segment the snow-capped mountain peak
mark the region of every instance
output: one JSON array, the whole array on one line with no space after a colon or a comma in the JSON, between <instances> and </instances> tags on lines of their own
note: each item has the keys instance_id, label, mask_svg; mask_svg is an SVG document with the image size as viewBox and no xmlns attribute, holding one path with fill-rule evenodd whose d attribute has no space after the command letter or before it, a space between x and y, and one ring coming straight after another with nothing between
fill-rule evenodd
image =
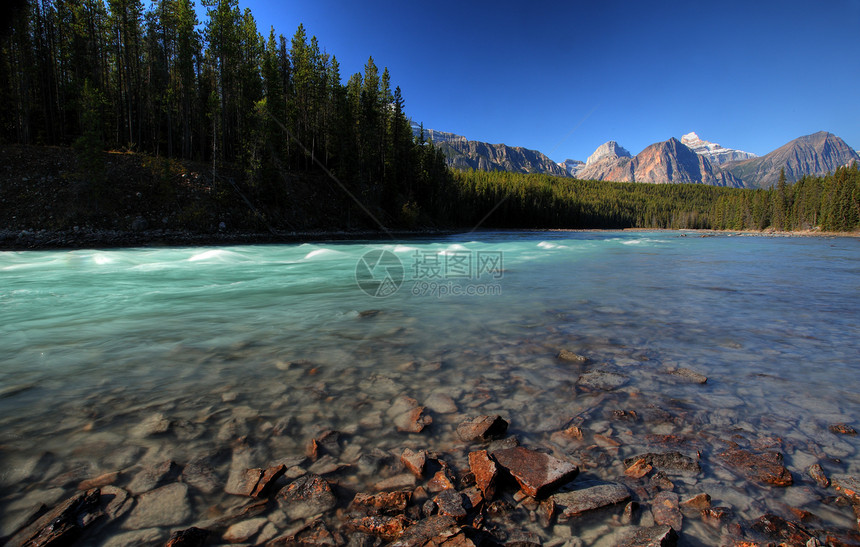
<instances>
[{"instance_id":1,"label":"snow-capped mountain peak","mask_svg":"<svg viewBox=\"0 0 860 547\"><path fill-rule=\"evenodd\" d=\"M723 147L719 144L703 140L693 131L682 136L681 143L688 147L698 154L707 157L713 164L720 165L732 161L738 161L757 157L756 154Z\"/></svg>"}]
</instances>

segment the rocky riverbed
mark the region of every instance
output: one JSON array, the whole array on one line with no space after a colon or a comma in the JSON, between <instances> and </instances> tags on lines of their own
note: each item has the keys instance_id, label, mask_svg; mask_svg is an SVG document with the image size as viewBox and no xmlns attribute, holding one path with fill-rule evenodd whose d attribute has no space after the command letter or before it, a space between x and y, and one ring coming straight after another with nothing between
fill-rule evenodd
<instances>
[{"instance_id":1,"label":"rocky riverbed","mask_svg":"<svg viewBox=\"0 0 860 547\"><path fill-rule=\"evenodd\" d=\"M704 415L680 402L630 389L631 375L562 347L554 359L573 374L567 388L582 407L533 408L527 382L517 374L504 382L490 371L481 382L456 391L404 391L404 379L418 369L449 373L443 363L407 362L388 374L362 375L358 370L333 371L311 361L278 362L279 378L263 384L230 386L203 398L135 402L132 393L99 393L83 404L69 402L70 414L55 417L60 430L72 433L76 446L61 456L49 448L30 458L15 459L15 448L27 443L19 439L3 446L3 531L7 545L213 545L626 545L854 545L860 543L860 479L837 471L855 451L844 439L857 435L851 423L798 424L808 438L771 436L745 427L743 417L719 411ZM707 377L687 368L663 369L660 381L666 385L707 386ZM326 402L348 396L353 402L333 417ZM356 390L347 382L332 382L332 374L354 376Z\"/></svg>"}]
</instances>

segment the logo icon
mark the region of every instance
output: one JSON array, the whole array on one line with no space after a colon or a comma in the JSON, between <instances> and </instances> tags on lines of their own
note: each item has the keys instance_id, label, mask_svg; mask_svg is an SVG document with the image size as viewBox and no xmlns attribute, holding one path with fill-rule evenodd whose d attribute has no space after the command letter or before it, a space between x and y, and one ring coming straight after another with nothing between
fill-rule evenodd
<instances>
[{"instance_id":1,"label":"logo icon","mask_svg":"<svg viewBox=\"0 0 860 547\"><path fill-rule=\"evenodd\" d=\"M365 252L356 264L355 275L356 283L363 292L371 297L382 298L390 296L398 291L403 282L404 276L404 268L399 258L393 252L386 250L375 249Z\"/></svg>"}]
</instances>

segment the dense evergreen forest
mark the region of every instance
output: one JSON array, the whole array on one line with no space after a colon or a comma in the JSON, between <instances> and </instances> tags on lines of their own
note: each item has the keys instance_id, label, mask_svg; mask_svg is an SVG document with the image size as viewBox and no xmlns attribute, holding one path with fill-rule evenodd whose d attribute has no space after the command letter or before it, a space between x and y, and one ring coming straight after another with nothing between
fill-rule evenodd
<instances>
[{"instance_id":1,"label":"dense evergreen forest","mask_svg":"<svg viewBox=\"0 0 860 547\"><path fill-rule=\"evenodd\" d=\"M211 165L210 177L216 178L222 167L239 168L245 185L257 203L276 204L290 200L289 186L297 173L323 172L342 183L343 194L353 193L380 222L415 221L420 214L438 216L445 212L441 197L451 179L442 157L433 147L414 141L400 88L394 87L388 69L380 70L370 57L361 73L353 74L343 85L337 58L325 52L314 36L309 38L301 25L290 39L269 30L267 38L260 34L250 9L240 10L237 0L202 0L208 17L200 25L192 0L156 0L145 10L142 0L32 0L14 15L0 46L0 138L8 143L75 146L90 177L91 193L104 193L102 149L125 150L166 158L193 160Z\"/></svg>"},{"instance_id":2,"label":"dense evergreen forest","mask_svg":"<svg viewBox=\"0 0 860 547\"><path fill-rule=\"evenodd\" d=\"M79 224L123 229L137 220L175 222L183 229L210 230L226 217L240 229L315 227L341 228L393 226L406 227L589 228L698 228L744 230L806 230L851 231L860 228L860 174L856 165L823 177L805 177L790 186L784 180L769 190L743 190L691 184L614 183L499 172L450 172L439 149L413 136L400 87L369 58L363 70L342 81L338 61L300 26L290 39L270 29L267 37L260 34L250 9L240 10L237 0L204 0L206 21L198 21L192 0L156 0L145 9L142 0L30 0L8 20L0 45L0 144L74 147L78 166L73 176L58 171L56 181L74 180L74 187L58 187L50 221L30 216L27 222L61 230ZM105 150L137 153L148 170L132 187L106 159ZM3 195L6 209L32 205L34 193L16 187ZM196 162L192 175L213 198L204 202L188 188L188 171L179 162ZM324 205L326 210L310 223L297 214ZM137 211L133 195L148 196ZM56 208L66 202L64 216Z\"/></svg>"},{"instance_id":3,"label":"dense evergreen forest","mask_svg":"<svg viewBox=\"0 0 860 547\"><path fill-rule=\"evenodd\" d=\"M696 184L660 184L584 181L541 175L526 175L514 173L469 171L455 173L459 196L456 218L463 224L483 220L484 227L521 228L667 228L737 230L807 230L817 227L829 231L851 231L860 228L860 169L855 166L841 168L826 177L804 177L794 184L786 184L783 176L775 188L754 190L727 188Z\"/></svg>"}]
</instances>

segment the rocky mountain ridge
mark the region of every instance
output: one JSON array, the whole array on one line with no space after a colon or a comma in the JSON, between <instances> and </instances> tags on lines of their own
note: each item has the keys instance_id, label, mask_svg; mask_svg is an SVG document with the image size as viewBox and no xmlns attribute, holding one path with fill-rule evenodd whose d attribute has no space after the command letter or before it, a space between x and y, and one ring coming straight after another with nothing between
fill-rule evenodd
<instances>
[{"instance_id":1,"label":"rocky mountain ridge","mask_svg":"<svg viewBox=\"0 0 860 547\"><path fill-rule=\"evenodd\" d=\"M503 171L525 173L543 173L558 176L571 176L565 169L540 152L520 147L514 147L503 144L492 144L480 141L472 141L463 136L431 129L423 129L425 141L433 142L445 155L449 166L456 169L474 169L484 171ZM413 125L413 133L418 137L421 132L421 128Z\"/></svg>"},{"instance_id":2,"label":"rocky mountain ridge","mask_svg":"<svg viewBox=\"0 0 860 547\"><path fill-rule=\"evenodd\" d=\"M731 161L740 161L757 157L756 154L723 147L719 144L700 139L696 132L691 132L682 136L681 143L688 147L698 154L705 156L710 160L712 164L721 165Z\"/></svg>"},{"instance_id":3,"label":"rocky mountain ridge","mask_svg":"<svg viewBox=\"0 0 860 547\"><path fill-rule=\"evenodd\" d=\"M424 128L424 137L438 146L447 157L448 165L456 169L469 169L526 173L540 173L589 180L608 180L622 182L674 183L694 183L734 187L769 187L777 182L780 171L784 169L787 182L793 182L805 175L822 176L840 167L860 161L860 155L837 136L823 131L796 139L760 158L752 153L725 147L700 138L695 132L650 145L634 156L616 141L609 141L599 146L585 161L570 159L556 164L538 150L469 140L461 135ZM420 127L412 126L416 136L420 134Z\"/></svg>"},{"instance_id":4,"label":"rocky mountain ridge","mask_svg":"<svg viewBox=\"0 0 860 547\"><path fill-rule=\"evenodd\" d=\"M794 182L806 175L819 176L856 162L860 164L860 155L837 136L825 131L815 133L798 138L761 157L727 163L724 168L739 179L754 182L760 187L770 187L778 182L780 172L784 170L787 182Z\"/></svg>"}]
</instances>

